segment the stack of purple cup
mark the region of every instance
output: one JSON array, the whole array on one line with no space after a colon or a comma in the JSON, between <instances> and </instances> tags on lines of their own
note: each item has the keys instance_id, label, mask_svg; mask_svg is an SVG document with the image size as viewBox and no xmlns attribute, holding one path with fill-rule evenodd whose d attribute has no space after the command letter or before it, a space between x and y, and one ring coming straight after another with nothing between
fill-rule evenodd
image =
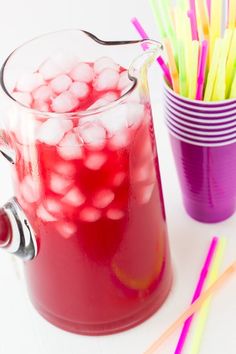
<instances>
[{"instance_id":1,"label":"stack of purple cup","mask_svg":"<svg viewBox=\"0 0 236 354\"><path fill-rule=\"evenodd\" d=\"M177 169L183 196L184 205L188 214L193 218L199 221L204 222L211 223L223 221L232 215L236 209L236 99L214 102L209 102L193 100L183 97L177 94L166 85L164 90L165 102L165 116Z\"/></svg>"}]
</instances>

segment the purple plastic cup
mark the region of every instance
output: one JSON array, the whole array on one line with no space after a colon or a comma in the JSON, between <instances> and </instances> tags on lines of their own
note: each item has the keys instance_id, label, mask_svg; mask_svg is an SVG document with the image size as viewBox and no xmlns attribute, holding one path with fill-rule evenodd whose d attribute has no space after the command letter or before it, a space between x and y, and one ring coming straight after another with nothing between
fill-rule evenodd
<instances>
[{"instance_id":1,"label":"purple plastic cup","mask_svg":"<svg viewBox=\"0 0 236 354\"><path fill-rule=\"evenodd\" d=\"M236 142L223 146L216 146L212 147L202 146L198 146L194 144L182 141L181 138L173 136L170 132L170 138L178 175L182 192L184 206L189 216L198 221L208 223L214 223L226 220L235 212L236 208Z\"/></svg>"},{"instance_id":2,"label":"purple plastic cup","mask_svg":"<svg viewBox=\"0 0 236 354\"><path fill-rule=\"evenodd\" d=\"M193 104L194 100L190 100L192 105L181 107L183 98L175 93L172 93L175 100L179 100L181 104L174 102L169 97L170 93L168 88L168 98L165 90L165 118L168 129L178 176L182 192L182 196L185 209L189 216L198 221L206 223L214 223L223 221L232 216L236 209L236 102L229 104L221 104L220 113L210 113L211 120L207 111L206 102L200 101L196 101L196 105ZM207 105L213 106L208 101ZM187 124L191 124L190 128Z\"/></svg>"}]
</instances>

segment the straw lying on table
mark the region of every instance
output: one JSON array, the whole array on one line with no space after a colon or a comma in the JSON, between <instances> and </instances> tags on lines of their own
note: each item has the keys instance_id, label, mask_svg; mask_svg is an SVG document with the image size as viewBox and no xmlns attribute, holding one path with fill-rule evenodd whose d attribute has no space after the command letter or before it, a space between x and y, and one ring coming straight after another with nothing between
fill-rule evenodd
<instances>
[{"instance_id":1,"label":"straw lying on table","mask_svg":"<svg viewBox=\"0 0 236 354\"><path fill-rule=\"evenodd\" d=\"M206 291L202 293L200 297L192 304L190 306L159 338L158 340L154 342L151 346L144 354L153 354L177 329L179 327L191 316L199 310L206 300L216 292L221 287L222 287L227 280L236 273L236 261L230 265L224 272Z\"/></svg>"},{"instance_id":2,"label":"straw lying on table","mask_svg":"<svg viewBox=\"0 0 236 354\"><path fill-rule=\"evenodd\" d=\"M228 0L227 15L226 21L222 8L223 0L178 0L176 6L174 0L150 0L150 5L156 21L158 29L166 48L168 65L171 78L166 79L175 92L192 99L211 101L223 100L229 98L236 98L236 76L235 78L236 67L236 0ZM198 78L196 81L196 68L197 66ZM162 63L162 70L165 65Z\"/></svg>"},{"instance_id":3,"label":"straw lying on table","mask_svg":"<svg viewBox=\"0 0 236 354\"><path fill-rule=\"evenodd\" d=\"M199 279L192 299L192 303L199 297L203 289L210 268L214 257L218 242L218 238L214 237L211 242L207 255L207 256L202 269L200 273ZM184 324L177 346L175 350L175 354L179 354L181 353L191 325L192 319L193 321L193 316L190 316Z\"/></svg>"},{"instance_id":4,"label":"straw lying on table","mask_svg":"<svg viewBox=\"0 0 236 354\"><path fill-rule=\"evenodd\" d=\"M203 338L204 329L209 311L210 310L211 298L209 297L205 302L199 312L197 319L196 327L194 329L194 334L191 346L190 353L188 354L195 354L199 353L201 342L202 336ZM209 287L216 281L218 276L220 265L222 261L224 253L226 243L226 239L221 239L218 243L215 256L213 262L210 273L209 274L206 280L206 286Z\"/></svg>"}]
</instances>

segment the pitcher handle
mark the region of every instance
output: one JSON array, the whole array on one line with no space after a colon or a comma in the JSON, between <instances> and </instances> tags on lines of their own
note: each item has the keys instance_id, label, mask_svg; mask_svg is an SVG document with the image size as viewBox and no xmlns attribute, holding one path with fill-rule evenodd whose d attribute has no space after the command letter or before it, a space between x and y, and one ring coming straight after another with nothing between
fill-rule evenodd
<instances>
[{"instance_id":1,"label":"pitcher handle","mask_svg":"<svg viewBox=\"0 0 236 354\"><path fill-rule=\"evenodd\" d=\"M24 212L17 201L16 197L12 197L0 210L0 248L4 249L10 253L15 255L25 261L32 260L37 254L37 244L33 230ZM0 140L0 151L5 158L9 161L14 164L15 163L14 152L11 151L4 138L1 133Z\"/></svg>"}]
</instances>

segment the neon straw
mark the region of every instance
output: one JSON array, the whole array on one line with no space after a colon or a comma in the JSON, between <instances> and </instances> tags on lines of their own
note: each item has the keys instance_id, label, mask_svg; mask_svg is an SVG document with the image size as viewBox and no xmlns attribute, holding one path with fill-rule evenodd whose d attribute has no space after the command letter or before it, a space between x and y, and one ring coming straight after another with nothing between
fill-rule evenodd
<instances>
[{"instance_id":1,"label":"neon straw","mask_svg":"<svg viewBox=\"0 0 236 354\"><path fill-rule=\"evenodd\" d=\"M205 79L206 66L207 62L208 46L208 41L204 40L202 43L201 51L200 55L199 66L198 74L197 85L196 99L198 100L202 100L203 94L204 85Z\"/></svg>"},{"instance_id":2,"label":"neon straw","mask_svg":"<svg viewBox=\"0 0 236 354\"><path fill-rule=\"evenodd\" d=\"M179 51L178 50L179 64L179 76L180 90L180 94L185 97L187 97L188 91L187 87L186 72L186 66L185 49L183 44L180 40L178 47Z\"/></svg>"},{"instance_id":3,"label":"neon straw","mask_svg":"<svg viewBox=\"0 0 236 354\"><path fill-rule=\"evenodd\" d=\"M197 285L192 299L191 304L199 297L203 289L204 284L206 279L214 257L216 248L218 243L218 238L214 237L211 242L204 264L201 270ZM181 353L183 348L193 319L193 315L187 319L184 324L177 346L175 350L175 354L179 354Z\"/></svg>"},{"instance_id":4,"label":"neon straw","mask_svg":"<svg viewBox=\"0 0 236 354\"><path fill-rule=\"evenodd\" d=\"M220 55L220 59L219 63L215 85L213 92L212 99L213 101L224 100L226 97L226 63L229 49L232 36L232 30L226 29L224 37L222 47Z\"/></svg>"},{"instance_id":5,"label":"neon straw","mask_svg":"<svg viewBox=\"0 0 236 354\"><path fill-rule=\"evenodd\" d=\"M156 0L150 0L150 3L153 14L159 31L161 36L164 37L166 37L166 34L160 13L157 5Z\"/></svg>"},{"instance_id":6,"label":"neon straw","mask_svg":"<svg viewBox=\"0 0 236 354\"><path fill-rule=\"evenodd\" d=\"M209 39L209 17L207 11L206 5L204 0L199 0L198 3L199 14L201 19L202 29L203 34L205 39Z\"/></svg>"},{"instance_id":7,"label":"neon straw","mask_svg":"<svg viewBox=\"0 0 236 354\"><path fill-rule=\"evenodd\" d=\"M190 9L189 13L191 25L192 31L192 39L195 40L199 40L197 25L197 20L196 11L195 0L189 0Z\"/></svg>"},{"instance_id":8,"label":"neon straw","mask_svg":"<svg viewBox=\"0 0 236 354\"><path fill-rule=\"evenodd\" d=\"M236 25L236 1L234 0L229 0L228 13L228 28L230 29L234 29Z\"/></svg>"},{"instance_id":9,"label":"neon straw","mask_svg":"<svg viewBox=\"0 0 236 354\"><path fill-rule=\"evenodd\" d=\"M206 0L208 13L210 19L211 15L211 0Z\"/></svg>"},{"instance_id":10,"label":"neon straw","mask_svg":"<svg viewBox=\"0 0 236 354\"><path fill-rule=\"evenodd\" d=\"M209 73L208 75L206 87L204 96L204 100L206 101L210 101L212 96L213 91L216 79L217 71L219 63L220 54L222 45L222 40L220 39L218 39L215 44L215 47L213 55Z\"/></svg>"},{"instance_id":11,"label":"neon straw","mask_svg":"<svg viewBox=\"0 0 236 354\"><path fill-rule=\"evenodd\" d=\"M197 41L193 41L191 44L191 48L190 55L192 59L191 68L191 72L189 84L189 98L191 99L195 99L196 95L197 83L198 67L199 57L199 42Z\"/></svg>"},{"instance_id":12,"label":"neon straw","mask_svg":"<svg viewBox=\"0 0 236 354\"><path fill-rule=\"evenodd\" d=\"M224 285L224 284L229 278L235 274L236 270L236 261L231 264L215 282L205 291L201 295L194 303L190 305L188 309L182 314L180 316L159 338L159 339L154 342L148 350L143 353L145 354L152 354L171 336L177 329L179 327L191 316L199 310L205 301Z\"/></svg>"},{"instance_id":13,"label":"neon straw","mask_svg":"<svg viewBox=\"0 0 236 354\"><path fill-rule=\"evenodd\" d=\"M210 48L209 52L210 62L212 57L214 49L216 39L220 37L221 33L221 22L222 4L222 0L212 0L211 3L211 8L210 27Z\"/></svg>"},{"instance_id":14,"label":"neon straw","mask_svg":"<svg viewBox=\"0 0 236 354\"><path fill-rule=\"evenodd\" d=\"M170 39L166 38L165 40L164 38L164 42L167 55L170 69L172 80L174 92L179 93L179 76L177 67L174 56L173 49L171 44Z\"/></svg>"},{"instance_id":15,"label":"neon straw","mask_svg":"<svg viewBox=\"0 0 236 354\"><path fill-rule=\"evenodd\" d=\"M236 55L235 57L236 49L236 30L234 30L230 48L229 51L228 58L226 66L226 87L227 85L226 93L226 97L228 97L230 92L233 78L234 70L234 68L236 64Z\"/></svg>"},{"instance_id":16,"label":"neon straw","mask_svg":"<svg viewBox=\"0 0 236 354\"><path fill-rule=\"evenodd\" d=\"M210 296L203 305L199 313L192 343L190 354L195 354L199 353L200 349L201 342L203 334L210 308L212 298ZM220 239L216 250L215 257L213 261L212 268L207 278L206 285L208 289L216 280L217 280L220 266L222 261L225 249L226 241L225 239Z\"/></svg>"},{"instance_id":17,"label":"neon straw","mask_svg":"<svg viewBox=\"0 0 236 354\"><path fill-rule=\"evenodd\" d=\"M169 83L171 85L172 85L172 81L169 69L168 67L161 56L160 56L156 59L162 70L166 79ZM149 38L147 34L141 24L137 18L132 18L131 21L137 31L142 39L147 39ZM143 50L147 50L148 49L148 45L145 43L142 44Z\"/></svg>"},{"instance_id":18,"label":"neon straw","mask_svg":"<svg viewBox=\"0 0 236 354\"><path fill-rule=\"evenodd\" d=\"M236 73L235 73L232 85L230 94L229 98L236 98Z\"/></svg>"}]
</instances>

